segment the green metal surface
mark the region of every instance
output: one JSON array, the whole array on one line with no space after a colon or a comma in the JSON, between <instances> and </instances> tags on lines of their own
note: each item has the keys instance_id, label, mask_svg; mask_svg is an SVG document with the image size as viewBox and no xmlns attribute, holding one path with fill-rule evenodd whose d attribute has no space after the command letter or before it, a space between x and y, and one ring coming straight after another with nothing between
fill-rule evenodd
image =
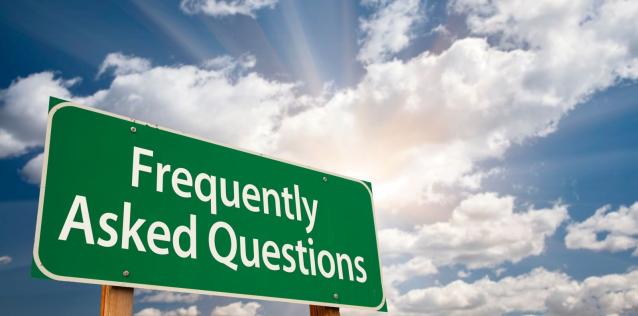
<instances>
[{"instance_id":1,"label":"green metal surface","mask_svg":"<svg viewBox=\"0 0 638 316\"><path fill-rule=\"evenodd\" d=\"M380 309L384 303L371 195L369 184L215 144L84 107L62 103L50 110L50 129L45 150L45 168L34 251L35 264L46 276L56 280L141 287L220 295L245 296L332 306L353 306ZM240 187L249 184L278 191L298 185L301 196L317 201L314 229L306 231L310 221L304 209L300 210L301 217L291 220L286 217L281 199L282 215L275 216L275 199L269 199L269 213L249 211L240 199L239 207L226 207L221 200L220 187L217 183L216 214L211 214L211 206L197 198L194 188L185 185L177 186L187 192L191 192L191 198L180 197L174 191L171 180L172 171L181 166L192 173L192 178L201 173L226 179L228 189L232 190L232 181L237 181ZM333 276L325 277L317 267L314 275L301 273L299 261L309 268L312 264L309 253L301 261L296 251L289 252L298 267L292 272L285 272L282 267L292 265L283 256L282 245L297 245L298 241L313 251L316 265L319 251L326 250L336 260L337 254L347 254L353 262L356 256L362 258L361 266L366 272L365 281L360 282L362 275L352 263L354 279L350 281L348 263L341 261L343 279L337 273L339 265L335 262ZM227 223L236 233L237 251L232 261L238 266L236 271L212 257L209 241L209 229L217 222ZM88 244L84 229L71 228L65 240L60 236L77 195L85 197L94 244ZM138 219L146 220L137 232L146 251L140 251L131 238L128 249L123 249L122 234L124 201L130 203L131 225ZM184 258L177 256L172 235L178 226L189 226L191 213L196 220L195 237L192 241L185 233L179 240L180 249L188 249L191 242L195 243L196 255ZM161 255L150 250L148 239L149 226L158 220L169 227L170 241L155 241L156 245L169 250L167 255ZM134 146L153 151L153 157L141 156L140 163L152 167L152 173L140 172L138 187L132 186ZM117 243L108 247L98 245L98 239L109 240L110 236L100 224L100 217L106 213L114 213L118 218L107 223L117 232ZM242 263L240 237L245 236L248 259L253 257L253 239L258 240L260 268L248 267ZM267 268L263 256L263 244L273 240L281 255L267 260L281 268L277 272ZM220 254L227 254L231 249L231 237L220 229L214 242ZM157 163L170 164L173 168L163 176L163 192L157 192ZM72 221L79 222L85 219L79 210ZM323 256L324 270L330 270L330 260ZM201 191L208 192L211 188L204 185Z\"/></svg>"}]
</instances>

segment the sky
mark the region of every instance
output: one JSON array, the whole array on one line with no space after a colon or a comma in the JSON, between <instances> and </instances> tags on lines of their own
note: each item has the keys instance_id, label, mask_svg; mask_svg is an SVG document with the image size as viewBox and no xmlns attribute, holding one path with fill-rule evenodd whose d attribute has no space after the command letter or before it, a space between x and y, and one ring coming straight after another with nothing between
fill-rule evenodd
<instances>
[{"instance_id":1,"label":"sky","mask_svg":"<svg viewBox=\"0 0 638 316\"><path fill-rule=\"evenodd\" d=\"M0 186L0 315L82 315L99 313L100 287L31 278L30 273L48 99L49 95L201 136L223 143L373 182L385 292L390 315L638 315L638 33L638 1L561 0L515 1L485 0L420 1L411 0L315 1L253 0L109 1L34 1L0 2ZM298 315L307 313L307 305L136 290L134 312L136 316ZM341 309L344 315L382 315L365 311Z\"/></svg>"}]
</instances>

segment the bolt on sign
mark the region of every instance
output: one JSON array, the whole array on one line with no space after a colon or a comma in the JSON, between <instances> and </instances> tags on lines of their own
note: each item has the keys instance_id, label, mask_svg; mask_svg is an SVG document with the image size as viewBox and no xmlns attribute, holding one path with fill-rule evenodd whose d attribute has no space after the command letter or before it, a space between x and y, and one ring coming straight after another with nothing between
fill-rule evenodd
<instances>
[{"instance_id":1,"label":"bolt on sign","mask_svg":"<svg viewBox=\"0 0 638 316\"><path fill-rule=\"evenodd\" d=\"M224 146L200 138L88 107L65 102L55 105L49 112L34 250L34 268L48 278L64 281L253 298L339 307L358 307L376 310L385 308L370 184L361 181Z\"/></svg>"}]
</instances>

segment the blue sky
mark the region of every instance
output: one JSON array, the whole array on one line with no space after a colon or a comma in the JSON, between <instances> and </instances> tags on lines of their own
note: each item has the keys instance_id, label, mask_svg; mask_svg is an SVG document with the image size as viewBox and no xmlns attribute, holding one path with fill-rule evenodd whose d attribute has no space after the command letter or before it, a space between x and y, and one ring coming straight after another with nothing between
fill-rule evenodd
<instances>
[{"instance_id":1,"label":"blue sky","mask_svg":"<svg viewBox=\"0 0 638 316\"><path fill-rule=\"evenodd\" d=\"M240 1L235 3L239 13L208 9L205 1L62 2L30 1L0 3L1 60L0 93L0 307L6 315L81 315L98 312L100 287L35 279L29 275L36 213L43 135L48 93L103 109L208 137L223 142L373 181L386 289L391 315L522 314L591 315L610 313L635 315L638 305L637 249L638 245L638 178L638 62L638 6L630 1L522 2L515 6L505 3L461 0L449 2L395 1ZM149 293L136 295L135 312L144 315L224 315L224 311L254 315L295 315L306 313L307 306L246 300ZM595 215L606 204L610 209Z\"/></svg>"}]
</instances>

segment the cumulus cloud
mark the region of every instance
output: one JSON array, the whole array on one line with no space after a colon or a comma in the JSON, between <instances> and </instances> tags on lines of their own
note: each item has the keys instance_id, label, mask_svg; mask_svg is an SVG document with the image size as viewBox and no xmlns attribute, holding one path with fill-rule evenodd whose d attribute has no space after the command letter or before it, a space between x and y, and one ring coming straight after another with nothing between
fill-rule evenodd
<instances>
[{"instance_id":1,"label":"cumulus cloud","mask_svg":"<svg viewBox=\"0 0 638 316\"><path fill-rule=\"evenodd\" d=\"M614 274L601 277L591 277L579 282L560 272L548 271L542 268L537 268L528 273L513 277L506 277L496 281L486 277L471 283L460 280L441 286L410 290L394 299L394 306L399 315L496 315L514 312L523 313L544 313L548 315L618 315L635 310L638 305L638 271L632 271L625 274Z\"/></svg>"},{"instance_id":2,"label":"cumulus cloud","mask_svg":"<svg viewBox=\"0 0 638 316\"><path fill-rule=\"evenodd\" d=\"M545 302L549 315L620 315L635 312L638 308L638 271L634 271L624 274L612 274L599 277L590 277L579 283L573 282L568 286L560 287L556 287L547 298Z\"/></svg>"},{"instance_id":3,"label":"cumulus cloud","mask_svg":"<svg viewBox=\"0 0 638 316\"><path fill-rule=\"evenodd\" d=\"M180 7L182 11L188 14L197 14L201 13L216 17L219 17L233 15L246 15L255 18L255 12L264 8L273 8L277 4L278 0L181 0Z\"/></svg>"},{"instance_id":4,"label":"cumulus cloud","mask_svg":"<svg viewBox=\"0 0 638 316\"><path fill-rule=\"evenodd\" d=\"M437 273L437 268L430 260L422 257L414 257L406 262L385 267L384 266L385 280L391 284L399 283L407 280L410 278Z\"/></svg>"},{"instance_id":5,"label":"cumulus cloud","mask_svg":"<svg viewBox=\"0 0 638 316\"><path fill-rule=\"evenodd\" d=\"M313 101L312 97L296 96L296 83L286 83L270 80L256 73L244 71L254 66L255 56L245 55L235 59L224 56L212 59L199 66L187 65L144 67L130 66L140 64L139 58L117 54L117 64L110 54L106 59L102 68L115 67L114 77L109 88L87 96L73 96L68 89L78 80L67 80L59 78L50 72L37 73L24 78L19 78L0 94L3 105L0 109L0 158L18 155L43 145L47 115L48 96L56 96L187 132L211 138L217 141L260 151L270 151L276 138L274 132L286 113ZM21 170L28 182L39 183L39 172L42 156L37 156Z\"/></svg>"},{"instance_id":6,"label":"cumulus cloud","mask_svg":"<svg viewBox=\"0 0 638 316\"><path fill-rule=\"evenodd\" d=\"M258 311L262 306L258 303L254 302L244 303L240 302L236 302L223 306L215 307L211 313L211 316L259 316Z\"/></svg>"},{"instance_id":7,"label":"cumulus cloud","mask_svg":"<svg viewBox=\"0 0 638 316\"><path fill-rule=\"evenodd\" d=\"M5 265L11 263L13 259L9 256L5 255L4 256L0 256L0 265Z\"/></svg>"},{"instance_id":8,"label":"cumulus cloud","mask_svg":"<svg viewBox=\"0 0 638 316\"><path fill-rule=\"evenodd\" d=\"M423 54L405 62L397 60L368 66L367 74L356 88L339 91L323 107L315 107L283 121L279 133L279 152L319 166L371 179L380 185L375 188L380 208L406 216L411 222L437 219L437 212L422 212L428 202L453 202L445 188L477 189L481 177L471 177L475 172L474 163L483 159L500 157L511 144L541 134L570 107L556 100L550 103L539 94L530 94L521 86L525 73L525 60L533 55L525 51L507 52L492 48L484 39L471 38L458 41L440 55ZM317 155L316 144L306 139L319 139L322 152ZM509 84L502 86L502 78L510 78ZM360 156L374 157L361 162ZM330 122L331 128L326 130L324 122ZM513 106L513 99L521 103Z\"/></svg>"},{"instance_id":9,"label":"cumulus cloud","mask_svg":"<svg viewBox=\"0 0 638 316\"><path fill-rule=\"evenodd\" d=\"M245 54L236 58L226 55L224 55L209 59L203 62L203 66L208 69L221 70L228 73L236 71L240 72L254 67L257 61L255 56L250 54Z\"/></svg>"},{"instance_id":10,"label":"cumulus cloud","mask_svg":"<svg viewBox=\"0 0 638 316\"><path fill-rule=\"evenodd\" d=\"M537 71L538 76L552 74L562 84L558 89L568 88L583 92L605 86L614 80L616 76L634 78L638 77L638 38L631 32L638 24L635 18L638 13L638 6L631 1L554 1L511 1L457 0L451 5L458 13L468 14L467 25L476 34L498 36L499 46L504 49L527 47L545 58L545 62ZM570 67L571 71L558 75L553 68L558 65ZM590 69L589 63L602 63L606 67ZM538 88L547 88L549 84L538 81ZM579 80L570 84L569 80L579 76L584 76Z\"/></svg>"},{"instance_id":11,"label":"cumulus cloud","mask_svg":"<svg viewBox=\"0 0 638 316\"><path fill-rule=\"evenodd\" d=\"M41 146L44 140L49 96L56 96L62 98L71 98L68 88L77 83L79 79L64 79L49 71L30 75L26 77L14 80L8 88L0 91L0 147L0 158L4 158L23 154L29 149Z\"/></svg>"},{"instance_id":12,"label":"cumulus cloud","mask_svg":"<svg viewBox=\"0 0 638 316\"><path fill-rule=\"evenodd\" d=\"M75 98L81 102L121 114L141 119L172 128L214 139L219 142L228 143L260 151L268 151L275 140L275 131L280 121L291 108L299 106L299 100L296 96L294 83L285 83L267 79L254 72L231 71L248 67L254 64L254 58L248 57L239 60L220 58L212 60L200 66L189 65L159 66L142 71L123 75L116 75L109 88L84 98Z\"/></svg>"},{"instance_id":13,"label":"cumulus cloud","mask_svg":"<svg viewBox=\"0 0 638 316\"><path fill-rule=\"evenodd\" d=\"M566 206L558 205L545 209L536 209L530 208L524 211L514 212L514 198L510 196L499 197L496 193L482 193L470 196L464 200L453 210L451 218L447 221L423 225L412 231L405 231L397 229L385 229L380 232L381 247L388 254L408 254L430 258L436 266L455 264L461 264L470 269L493 267L505 262L517 262L526 257L540 254L544 250L546 238L554 234L559 225L568 218Z\"/></svg>"},{"instance_id":14,"label":"cumulus cloud","mask_svg":"<svg viewBox=\"0 0 638 316\"><path fill-rule=\"evenodd\" d=\"M141 302L178 303L194 303L200 299L200 295L194 294L180 293L164 291L155 291L139 289L135 291L135 296L142 296L140 299Z\"/></svg>"},{"instance_id":15,"label":"cumulus cloud","mask_svg":"<svg viewBox=\"0 0 638 316\"><path fill-rule=\"evenodd\" d=\"M149 60L143 58L132 56L128 56L118 52L119 53L111 53L107 55L101 65L97 76L100 76L111 68L116 76L142 72L147 70L152 66Z\"/></svg>"},{"instance_id":16,"label":"cumulus cloud","mask_svg":"<svg viewBox=\"0 0 638 316\"><path fill-rule=\"evenodd\" d=\"M401 0L397 1L375 0L368 0L363 3L375 8L375 12L370 18L360 20L360 29L365 33L357 59L367 64L384 60L393 54L402 50L408 46L413 35L411 31L414 25L420 20L424 19L423 13L420 7L420 0Z\"/></svg>"},{"instance_id":17,"label":"cumulus cloud","mask_svg":"<svg viewBox=\"0 0 638 316\"><path fill-rule=\"evenodd\" d=\"M388 214L382 222L396 225L445 219L462 197L457 192L480 190L481 177L477 177L476 162L492 158L500 158L510 146L534 137L541 137L553 132L563 116L595 92L610 86L622 79L636 79L634 68L638 55L636 34L626 31L638 22L630 16L636 16L637 4L630 2L588 2L590 10L583 10L580 5L552 5L553 1L534 1L533 10L514 10L526 5L509 6L500 1L455 1L450 7L457 12L468 16L469 36L457 40L448 48L437 55L425 52L411 59L372 63L366 67L367 73L356 87L338 91L321 107L312 108L282 122L280 132L279 151L320 166L374 180L378 207ZM495 17L505 21L518 21L527 27L501 26L486 27ZM323 154L316 154L316 143L304 141L319 138ZM537 22L546 20L561 21L556 24ZM359 156L375 157L362 162ZM324 122L330 122L331 129L326 129ZM533 31L539 25L538 35ZM612 35L616 31L623 36Z\"/></svg>"},{"instance_id":18,"label":"cumulus cloud","mask_svg":"<svg viewBox=\"0 0 638 316\"><path fill-rule=\"evenodd\" d=\"M155 308L146 308L134 314L134 316L196 316L201 315L197 307L195 305L185 308L182 307L177 309L171 310L162 310Z\"/></svg>"},{"instance_id":19,"label":"cumulus cloud","mask_svg":"<svg viewBox=\"0 0 638 316\"><path fill-rule=\"evenodd\" d=\"M609 56L611 49L591 53L589 49L564 47L565 40L536 41L532 45L514 48L491 44L481 37L488 33L503 37L501 29L474 27L469 37L458 40L437 56L426 52L406 61L397 60L370 64L361 82L356 87L338 90L322 98L298 94L295 83L275 81L248 70L252 62L240 63L245 71L229 73L224 66L234 63L224 58L202 65L155 66L143 71L115 76L109 87L92 95L73 97L77 101L166 126L353 176L369 179L375 183L376 204L382 211L382 223L391 226L403 226L446 219L465 193L479 190L481 181L492 173L476 169L476 162L491 158L499 158L512 144L550 133L564 114L595 91L608 86L622 78L631 78L635 55L632 49L636 34L612 37L590 24L613 25L636 22L620 18L617 22L611 12L630 10L625 3L610 2L596 8L595 14L572 9L559 14L571 14L584 23L564 23L550 33L573 37L579 44L594 47L615 47L619 53ZM454 9L467 13L473 21L488 20L500 11L490 7L484 10L490 14L474 14L467 3L459 1ZM537 10L538 18L550 19L557 12ZM479 1L474 6L492 6Z\"/></svg>"},{"instance_id":20,"label":"cumulus cloud","mask_svg":"<svg viewBox=\"0 0 638 316\"><path fill-rule=\"evenodd\" d=\"M623 206L619 207L616 211L611 211L611 206L607 205L598 209L592 216L581 222L577 222L570 224L567 228L567 234L565 238L565 243L568 249L587 249L597 251L605 251L616 252L634 249L634 256L638 255L638 201L629 207ZM606 234L601 238L597 237L601 234Z\"/></svg>"},{"instance_id":21,"label":"cumulus cloud","mask_svg":"<svg viewBox=\"0 0 638 316\"><path fill-rule=\"evenodd\" d=\"M527 274L515 277L507 277L495 282L487 277L472 283L467 283L461 279L442 286L411 290L394 299L394 304L400 311L417 313L424 315L496 315L514 311L543 311L545 300L549 294L549 290L555 287L559 287L569 282L569 278L564 274L546 271L540 267Z\"/></svg>"},{"instance_id":22,"label":"cumulus cloud","mask_svg":"<svg viewBox=\"0 0 638 316\"><path fill-rule=\"evenodd\" d=\"M34 184L40 184L43 162L43 153L40 153L30 160L27 163L20 171L23 178L28 182Z\"/></svg>"},{"instance_id":23,"label":"cumulus cloud","mask_svg":"<svg viewBox=\"0 0 638 316\"><path fill-rule=\"evenodd\" d=\"M402 283L408 280L422 276L432 275L437 273L438 271L436 267L430 259L418 256L416 256L407 261L383 267L384 294L388 297L396 297L399 293L398 286Z\"/></svg>"}]
</instances>

